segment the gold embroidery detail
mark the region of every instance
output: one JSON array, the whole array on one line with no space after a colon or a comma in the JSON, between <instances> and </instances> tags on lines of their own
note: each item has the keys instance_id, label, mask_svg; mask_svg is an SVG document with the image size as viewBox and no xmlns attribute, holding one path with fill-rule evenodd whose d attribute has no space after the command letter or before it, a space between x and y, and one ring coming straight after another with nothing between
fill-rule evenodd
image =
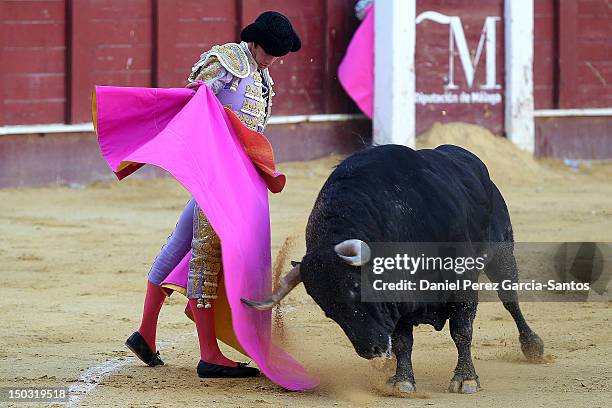
<instances>
[{"instance_id":1,"label":"gold embroidery detail","mask_svg":"<svg viewBox=\"0 0 612 408\"><path fill-rule=\"evenodd\" d=\"M263 118L263 116L258 114L257 113L244 108L241 108L240 111L241 112L247 115L252 116L257 119L259 119Z\"/></svg>"},{"instance_id":2,"label":"gold embroidery detail","mask_svg":"<svg viewBox=\"0 0 612 408\"><path fill-rule=\"evenodd\" d=\"M254 70L258 65L255 59L251 53L248 47L248 43L241 41L240 46L247 57Z\"/></svg>"},{"instance_id":3,"label":"gold embroidery detail","mask_svg":"<svg viewBox=\"0 0 612 408\"><path fill-rule=\"evenodd\" d=\"M240 110L246 113L251 114L260 118L263 118L265 114L265 103L249 99L245 99Z\"/></svg>"},{"instance_id":4,"label":"gold embroidery detail","mask_svg":"<svg viewBox=\"0 0 612 408\"><path fill-rule=\"evenodd\" d=\"M254 84L250 84L246 86L245 95L245 97L264 103L266 102L262 94L262 86L261 84L257 85L255 82Z\"/></svg>"},{"instance_id":5,"label":"gold embroidery detail","mask_svg":"<svg viewBox=\"0 0 612 408\"><path fill-rule=\"evenodd\" d=\"M244 78L248 76L250 72L249 60L246 54L239 44L233 43L228 43L221 45L216 45L212 47L210 53L216 55L223 66L234 75L240 78Z\"/></svg>"},{"instance_id":6,"label":"gold embroidery detail","mask_svg":"<svg viewBox=\"0 0 612 408\"><path fill-rule=\"evenodd\" d=\"M251 115L249 115L239 111L240 112L235 112L238 117L244 125L248 128L252 130L258 131L258 126L262 125L262 123L255 117Z\"/></svg>"},{"instance_id":7,"label":"gold embroidery detail","mask_svg":"<svg viewBox=\"0 0 612 408\"><path fill-rule=\"evenodd\" d=\"M258 86L253 84L248 84L245 91L247 94L260 95L261 95L262 89L261 90L261 85Z\"/></svg>"},{"instance_id":8,"label":"gold embroidery detail","mask_svg":"<svg viewBox=\"0 0 612 408\"><path fill-rule=\"evenodd\" d=\"M211 306L210 300L217 298L218 275L221 269L221 244L220 239L212 227L201 208L196 204L194 208L194 228L192 244L192 253L189 265L189 269L191 289L191 296L198 297L198 307L203 307L207 308Z\"/></svg>"},{"instance_id":9,"label":"gold embroidery detail","mask_svg":"<svg viewBox=\"0 0 612 408\"><path fill-rule=\"evenodd\" d=\"M200 70L194 73L190 77L190 79L195 80L201 80L207 83L212 80L217 78L221 76L221 72L222 66L220 62L215 58L210 58L208 63L203 66ZM195 74L195 78L191 77Z\"/></svg>"},{"instance_id":10,"label":"gold embroidery detail","mask_svg":"<svg viewBox=\"0 0 612 408\"><path fill-rule=\"evenodd\" d=\"M252 77L256 86L263 86L263 83L261 75L258 70L253 70L252 74L251 72L251 77Z\"/></svg>"},{"instance_id":11,"label":"gold embroidery detail","mask_svg":"<svg viewBox=\"0 0 612 408\"><path fill-rule=\"evenodd\" d=\"M260 96L259 95L247 92L245 92L245 97L262 103L265 105L265 100Z\"/></svg>"},{"instance_id":12,"label":"gold embroidery detail","mask_svg":"<svg viewBox=\"0 0 612 408\"><path fill-rule=\"evenodd\" d=\"M249 93L245 93L245 97L253 100L265 104L265 100L262 98L256 95Z\"/></svg>"}]
</instances>

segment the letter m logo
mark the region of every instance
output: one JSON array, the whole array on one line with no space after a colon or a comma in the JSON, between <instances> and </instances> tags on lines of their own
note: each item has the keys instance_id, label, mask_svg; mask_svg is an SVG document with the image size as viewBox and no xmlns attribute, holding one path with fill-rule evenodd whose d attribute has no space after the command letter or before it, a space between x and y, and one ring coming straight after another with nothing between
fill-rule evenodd
<instances>
[{"instance_id":1,"label":"letter m logo","mask_svg":"<svg viewBox=\"0 0 612 408\"><path fill-rule=\"evenodd\" d=\"M447 16L437 12L431 11L427 11L420 14L416 19L416 25L425 20L431 20L437 23L442 24L449 25L449 69L448 82L445 89L459 89L455 83L454 64L454 51L456 46L467 84L469 88L472 88L477 67L484 48L486 52L486 79L484 84L478 85L482 89L501 89L500 85L496 83L496 22L502 18L494 16L486 16L482 31L476 51L473 58L471 58L462 23L458 16Z\"/></svg>"}]
</instances>

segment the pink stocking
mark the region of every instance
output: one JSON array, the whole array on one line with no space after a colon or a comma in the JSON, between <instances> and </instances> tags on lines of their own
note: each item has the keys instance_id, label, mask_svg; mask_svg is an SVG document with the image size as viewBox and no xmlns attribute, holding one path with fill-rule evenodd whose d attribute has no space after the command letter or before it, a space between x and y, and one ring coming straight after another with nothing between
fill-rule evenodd
<instances>
[{"instance_id":1,"label":"pink stocking","mask_svg":"<svg viewBox=\"0 0 612 408\"><path fill-rule=\"evenodd\" d=\"M158 317L166 296L161 287L149 281L147 283L147 289L144 303L144 307L142 319L140 327L138 331L145 340L153 352L154 354L156 351L156 333Z\"/></svg>"},{"instance_id":2,"label":"pink stocking","mask_svg":"<svg viewBox=\"0 0 612 408\"><path fill-rule=\"evenodd\" d=\"M219 348L217 341L215 332L214 311L214 301L212 301L213 307L209 308L197 308L197 299L189 299L189 303L195 322L198 335L201 359L208 363L233 367L237 366L237 363L225 357Z\"/></svg>"}]
</instances>

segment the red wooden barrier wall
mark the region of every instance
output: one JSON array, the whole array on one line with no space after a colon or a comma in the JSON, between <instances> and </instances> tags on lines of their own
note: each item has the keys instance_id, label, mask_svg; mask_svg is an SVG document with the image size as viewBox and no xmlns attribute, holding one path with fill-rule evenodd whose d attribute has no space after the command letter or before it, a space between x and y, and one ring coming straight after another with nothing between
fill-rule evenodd
<instances>
[{"instance_id":1,"label":"red wooden barrier wall","mask_svg":"<svg viewBox=\"0 0 612 408\"><path fill-rule=\"evenodd\" d=\"M9 125L57 122L64 122L66 97L65 92L66 69L65 60L65 0L31 1L26 2L5 0L0 2L0 125Z\"/></svg>"},{"instance_id":2,"label":"red wooden barrier wall","mask_svg":"<svg viewBox=\"0 0 612 408\"><path fill-rule=\"evenodd\" d=\"M534 97L536 109L551 109L556 107L558 98L558 94L556 85L558 81L558 67L557 63L558 43L556 35L558 28L557 11L555 5L555 0L536 0L534 4L534 68L533 76L534 80Z\"/></svg>"},{"instance_id":3,"label":"red wooden barrier wall","mask_svg":"<svg viewBox=\"0 0 612 408\"><path fill-rule=\"evenodd\" d=\"M612 4L603 0L536 0L535 4L534 69L535 95L536 108L542 109L565 108L600 108L612 106Z\"/></svg>"},{"instance_id":4,"label":"red wooden barrier wall","mask_svg":"<svg viewBox=\"0 0 612 408\"><path fill-rule=\"evenodd\" d=\"M535 105L537 109L566 109L607 108L612 107L612 3L602 0L536 0L535 7L534 65ZM592 159L612 159L612 118L608 116L568 117L536 117L536 155L547 156Z\"/></svg>"},{"instance_id":5,"label":"red wooden barrier wall","mask_svg":"<svg viewBox=\"0 0 612 408\"><path fill-rule=\"evenodd\" d=\"M152 50L153 46L152 35L153 34L151 0L125 0L120 2L113 0L78 0L68 2L70 9L70 36L69 41L70 55L70 124L91 121L91 107L90 102L93 85L138 86L143 87L152 86Z\"/></svg>"},{"instance_id":6,"label":"red wooden barrier wall","mask_svg":"<svg viewBox=\"0 0 612 408\"><path fill-rule=\"evenodd\" d=\"M561 45L559 57L559 108L584 108L607 107L612 106L612 6L610 2L594 0L560 0L559 21L559 41Z\"/></svg>"},{"instance_id":7,"label":"red wooden barrier wall","mask_svg":"<svg viewBox=\"0 0 612 408\"><path fill-rule=\"evenodd\" d=\"M32 1L0 0L2 51L0 70L2 85L0 125L55 123L83 123L91 120L90 99L93 85L183 87L192 65L203 51L218 43L238 41L241 28L254 20L264 10L275 9L288 15L302 38L303 50L282 58L271 71L277 86L273 114L282 115L355 112L355 108L342 90L336 78L336 70L357 23L351 2L340 0L314 0L305 2L269 0L66 0Z\"/></svg>"}]
</instances>

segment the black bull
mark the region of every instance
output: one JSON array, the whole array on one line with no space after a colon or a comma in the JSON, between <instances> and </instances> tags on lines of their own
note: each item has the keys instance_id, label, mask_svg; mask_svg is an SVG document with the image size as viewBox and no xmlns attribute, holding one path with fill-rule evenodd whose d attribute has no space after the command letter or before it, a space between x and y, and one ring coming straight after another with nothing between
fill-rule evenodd
<instances>
[{"instance_id":1,"label":"black bull","mask_svg":"<svg viewBox=\"0 0 612 408\"><path fill-rule=\"evenodd\" d=\"M242 300L250 306L262 309L273 308L298 282L303 282L307 292L328 316L340 325L361 357L370 358L394 352L397 360L397 372L387 383L402 392L414 392L415 384L411 360L413 341L413 325L432 324L438 331L449 321L451 335L458 352L458 361L449 388L451 392L472 393L478 391L480 384L471 357L472 328L479 298L476 291L462 291L461 298L446 294L444 301L419 303L409 302L360 302L360 266L369 259L367 242L505 242L504 249L489 260L484 271L492 282L517 281L518 273L513 251L513 235L511 222L504 199L490 178L486 166L469 151L453 145L444 145L434 149L413 150L399 145L385 145L368 148L345 159L332 173L322 188L309 218L306 230L307 253L282 280L270 299L262 302ZM517 325L521 347L528 359L539 359L543 354L543 342L528 325L521 312L516 291L500 290L497 294Z\"/></svg>"}]
</instances>

